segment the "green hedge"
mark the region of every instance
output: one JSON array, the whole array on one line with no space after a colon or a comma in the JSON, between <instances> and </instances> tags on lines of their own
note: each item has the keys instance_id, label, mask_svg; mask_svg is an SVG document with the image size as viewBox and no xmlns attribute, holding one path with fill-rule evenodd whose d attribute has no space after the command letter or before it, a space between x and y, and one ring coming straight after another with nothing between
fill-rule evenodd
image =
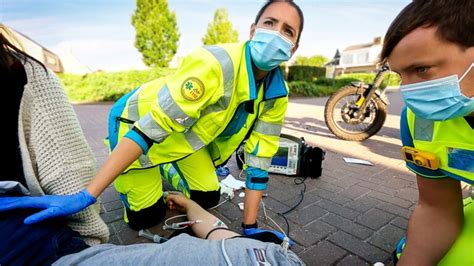
<instances>
[{"instance_id":1,"label":"green hedge","mask_svg":"<svg viewBox=\"0 0 474 266\"><path fill-rule=\"evenodd\" d=\"M65 88L67 94L70 100L75 103L82 102L115 101L123 95L142 84L157 78L171 74L176 70L172 69L157 68L149 70L141 71L105 72L98 72L82 76L81 75L63 74L59 75ZM290 96L327 96L331 94L339 88L359 80L370 84L373 80L376 74L349 74L343 75L334 79L328 79L323 77L322 68L317 67L295 66L291 66L288 81L290 89ZM397 86L400 81L397 75L390 75L384 80L384 85ZM293 80L298 77L303 80Z\"/></svg>"},{"instance_id":2,"label":"green hedge","mask_svg":"<svg viewBox=\"0 0 474 266\"><path fill-rule=\"evenodd\" d=\"M81 76L82 75L64 74L59 74L60 79L71 102L87 102L110 101L115 101L123 95L142 84L157 78L173 73L175 70L163 68L158 68L149 70L139 71L107 72L98 72Z\"/></svg>"},{"instance_id":3,"label":"green hedge","mask_svg":"<svg viewBox=\"0 0 474 266\"><path fill-rule=\"evenodd\" d=\"M312 81L297 81L287 82L290 90L290 96L311 96L317 97L328 96L330 95L340 88L344 86L349 85L353 82L357 81L361 81L367 83L372 83L374 78L375 78L375 74L348 74L337 77L336 79L320 78L316 80ZM398 75L386 75L381 87L392 86L397 86L401 83Z\"/></svg>"},{"instance_id":4,"label":"green hedge","mask_svg":"<svg viewBox=\"0 0 474 266\"><path fill-rule=\"evenodd\" d=\"M358 79L349 77L345 77L343 78L338 78L334 79L322 78L316 80L313 82L317 85L324 86L338 87L337 88L347 85L351 84L351 82L358 81L360 81Z\"/></svg>"},{"instance_id":5,"label":"green hedge","mask_svg":"<svg viewBox=\"0 0 474 266\"><path fill-rule=\"evenodd\" d=\"M306 66L297 65L293 66L290 66L289 69L287 79L289 82L296 81L312 81L314 80L325 76L326 70L324 67Z\"/></svg>"},{"instance_id":6,"label":"green hedge","mask_svg":"<svg viewBox=\"0 0 474 266\"><path fill-rule=\"evenodd\" d=\"M352 74L345 74L338 77L335 79L352 79L361 81L367 83L372 83L375 77L375 73L356 73ZM387 86L397 86L399 85L401 81L399 75L398 75L394 73L386 73L384 76L384 80L382 83L382 88L384 88Z\"/></svg>"},{"instance_id":7,"label":"green hedge","mask_svg":"<svg viewBox=\"0 0 474 266\"><path fill-rule=\"evenodd\" d=\"M295 81L293 82L289 82L288 85L290 91L289 95L291 96L289 97L296 96L302 96L319 97L328 96L335 92L337 89L337 87L316 84L315 82L301 81Z\"/></svg>"}]
</instances>

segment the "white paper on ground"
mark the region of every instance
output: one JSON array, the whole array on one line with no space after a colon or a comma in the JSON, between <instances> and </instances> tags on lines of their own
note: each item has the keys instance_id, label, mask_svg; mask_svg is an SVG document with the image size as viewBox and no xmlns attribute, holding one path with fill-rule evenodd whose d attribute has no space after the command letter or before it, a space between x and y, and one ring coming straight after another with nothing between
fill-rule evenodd
<instances>
[{"instance_id":1,"label":"white paper on ground","mask_svg":"<svg viewBox=\"0 0 474 266\"><path fill-rule=\"evenodd\" d=\"M245 187L245 183L236 179L230 174L225 178L225 179L221 181L221 183L236 190L240 189Z\"/></svg>"},{"instance_id":2,"label":"white paper on ground","mask_svg":"<svg viewBox=\"0 0 474 266\"><path fill-rule=\"evenodd\" d=\"M234 189L230 187L229 187L221 182L220 185L221 189L220 192L222 193L220 194L225 196L226 193L231 200L234 196Z\"/></svg>"},{"instance_id":3,"label":"white paper on ground","mask_svg":"<svg viewBox=\"0 0 474 266\"><path fill-rule=\"evenodd\" d=\"M359 159L353 158L343 157L344 161L347 163L357 164L373 166L374 164L366 160Z\"/></svg>"}]
</instances>

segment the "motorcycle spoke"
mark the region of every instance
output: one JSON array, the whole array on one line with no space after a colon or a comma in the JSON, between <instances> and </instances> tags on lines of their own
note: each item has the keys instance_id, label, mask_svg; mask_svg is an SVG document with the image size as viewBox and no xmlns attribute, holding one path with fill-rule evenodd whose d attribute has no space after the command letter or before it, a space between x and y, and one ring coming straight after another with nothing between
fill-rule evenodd
<instances>
[{"instance_id":1,"label":"motorcycle spoke","mask_svg":"<svg viewBox=\"0 0 474 266\"><path fill-rule=\"evenodd\" d=\"M353 95L349 95L339 101L336 105L333 114L333 118L336 124L340 129L350 133L355 133L368 131L366 130L371 127L371 126L376 117L376 108L374 108L374 104L372 101L367 108L370 113L362 120L357 122L349 123L347 121L348 118L354 120L356 120L352 114L347 111L353 111L349 108L354 108L360 96L361 95L354 94ZM345 111L345 116L344 118L341 111Z\"/></svg>"}]
</instances>

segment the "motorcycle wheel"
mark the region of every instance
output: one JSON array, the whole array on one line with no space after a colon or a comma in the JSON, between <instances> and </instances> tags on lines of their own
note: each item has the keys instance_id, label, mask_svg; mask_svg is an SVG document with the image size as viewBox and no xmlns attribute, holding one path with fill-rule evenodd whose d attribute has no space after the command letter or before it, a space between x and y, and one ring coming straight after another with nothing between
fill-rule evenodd
<instances>
[{"instance_id":1,"label":"motorcycle wheel","mask_svg":"<svg viewBox=\"0 0 474 266\"><path fill-rule=\"evenodd\" d=\"M324 112L325 122L330 131L340 139L354 141L362 141L367 139L377 133L382 127L385 121L387 114L387 106L379 97L373 97L369 103L365 112L359 120L355 116L359 110L356 103L362 96L366 89L348 85L350 86L344 86L331 96L326 103Z\"/></svg>"}]
</instances>

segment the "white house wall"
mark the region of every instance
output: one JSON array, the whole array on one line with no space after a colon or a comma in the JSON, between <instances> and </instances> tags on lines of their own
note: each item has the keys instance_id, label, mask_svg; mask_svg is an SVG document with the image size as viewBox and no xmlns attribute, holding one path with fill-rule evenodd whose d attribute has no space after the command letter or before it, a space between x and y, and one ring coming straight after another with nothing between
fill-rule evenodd
<instances>
[{"instance_id":1,"label":"white house wall","mask_svg":"<svg viewBox=\"0 0 474 266\"><path fill-rule=\"evenodd\" d=\"M353 67L370 66L375 65L378 61L378 57L381 51L382 47L381 45L375 45L373 46L368 48L353 50L342 52L341 57L340 63L339 67L347 68L349 67ZM361 54L366 54L364 53L368 53L368 62L358 62L357 56ZM353 63L351 64L346 64L345 61L345 56L347 56L351 54Z\"/></svg>"},{"instance_id":2,"label":"white house wall","mask_svg":"<svg viewBox=\"0 0 474 266\"><path fill-rule=\"evenodd\" d=\"M369 59L369 61L373 63L373 64L377 64L380 59L379 58L380 54L382 50L382 45L375 45L370 48Z\"/></svg>"},{"instance_id":3,"label":"white house wall","mask_svg":"<svg viewBox=\"0 0 474 266\"><path fill-rule=\"evenodd\" d=\"M343 67L349 67L360 66L369 65L369 63L362 63L358 62L358 55L364 54L367 53L369 54L369 61L370 59L370 50L369 48L365 48L363 49L353 50L342 52L341 57L340 66ZM352 56L352 63L346 63L346 57L348 56Z\"/></svg>"}]
</instances>

